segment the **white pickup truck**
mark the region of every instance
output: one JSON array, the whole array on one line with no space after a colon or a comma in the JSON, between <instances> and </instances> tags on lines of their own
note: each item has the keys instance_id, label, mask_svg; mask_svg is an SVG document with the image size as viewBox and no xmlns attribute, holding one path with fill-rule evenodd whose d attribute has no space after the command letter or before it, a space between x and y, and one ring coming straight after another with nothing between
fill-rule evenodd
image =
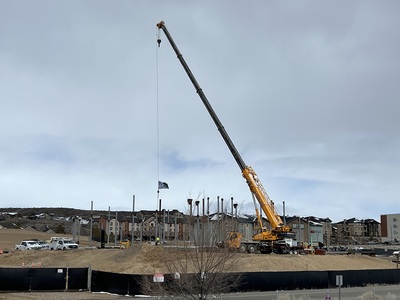
<instances>
[{"instance_id":1,"label":"white pickup truck","mask_svg":"<svg viewBox=\"0 0 400 300\"><path fill-rule=\"evenodd\" d=\"M75 243L72 239L57 239L50 243L50 250L67 250L78 249L79 247L79 245Z\"/></svg>"},{"instance_id":2,"label":"white pickup truck","mask_svg":"<svg viewBox=\"0 0 400 300\"><path fill-rule=\"evenodd\" d=\"M15 245L15 250L38 250L42 249L42 246L36 241L27 240L25 241L21 241L21 243Z\"/></svg>"}]
</instances>

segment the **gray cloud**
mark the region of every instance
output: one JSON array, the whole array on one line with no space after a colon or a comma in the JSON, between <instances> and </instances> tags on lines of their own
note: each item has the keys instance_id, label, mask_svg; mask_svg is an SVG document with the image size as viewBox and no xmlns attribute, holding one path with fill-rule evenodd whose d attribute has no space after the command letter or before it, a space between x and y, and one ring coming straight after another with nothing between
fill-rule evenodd
<instances>
[{"instance_id":1,"label":"gray cloud","mask_svg":"<svg viewBox=\"0 0 400 300\"><path fill-rule=\"evenodd\" d=\"M399 142L398 132L399 90L397 82L399 75L399 4L395 1L376 2L372 1L335 2L295 1L286 2L242 1L163 2L55 1L4 1L0 6L0 198L4 206L63 206L89 208L93 199L96 209L130 209L132 193L136 195L138 209L154 209L157 201L157 179L168 182L171 189L162 191L161 196L166 206L185 210L186 197L233 198L240 203L243 211L253 211L250 193L234 161L163 34L160 49L156 44L156 23L163 19L192 70L245 161L255 169L279 208L285 200L288 214L328 216L335 220L352 217L379 219L380 214L393 213L398 192Z\"/></svg>"}]
</instances>

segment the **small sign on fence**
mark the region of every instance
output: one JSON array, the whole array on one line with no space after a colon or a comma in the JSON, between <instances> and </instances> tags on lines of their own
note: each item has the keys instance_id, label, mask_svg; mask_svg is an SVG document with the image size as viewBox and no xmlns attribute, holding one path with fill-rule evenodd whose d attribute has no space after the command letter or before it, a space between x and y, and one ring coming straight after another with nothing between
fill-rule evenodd
<instances>
[{"instance_id":1,"label":"small sign on fence","mask_svg":"<svg viewBox=\"0 0 400 300\"><path fill-rule=\"evenodd\" d=\"M164 282L164 275L161 273L157 273L153 275L153 282L162 282L160 283Z\"/></svg>"},{"instance_id":2,"label":"small sign on fence","mask_svg":"<svg viewBox=\"0 0 400 300\"><path fill-rule=\"evenodd\" d=\"M343 275L336 275L336 285L338 286L342 286L343 284Z\"/></svg>"}]
</instances>

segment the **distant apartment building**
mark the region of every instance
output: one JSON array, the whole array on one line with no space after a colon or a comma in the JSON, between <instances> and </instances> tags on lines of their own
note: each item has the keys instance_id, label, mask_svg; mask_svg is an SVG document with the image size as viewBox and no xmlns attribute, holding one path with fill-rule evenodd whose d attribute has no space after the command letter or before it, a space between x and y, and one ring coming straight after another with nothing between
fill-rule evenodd
<instances>
[{"instance_id":1,"label":"distant apartment building","mask_svg":"<svg viewBox=\"0 0 400 300\"><path fill-rule=\"evenodd\" d=\"M286 224L292 227L292 231L296 234L296 240L298 243L307 244L311 245L318 246L322 244L329 245L329 238L332 232L331 221L329 218L320 218L309 216L311 217L302 217L294 216L292 217L286 217Z\"/></svg>"},{"instance_id":2,"label":"distant apartment building","mask_svg":"<svg viewBox=\"0 0 400 300\"><path fill-rule=\"evenodd\" d=\"M212 240L220 242L225 240L228 232L237 231L243 235L244 240L250 241L255 234L259 232L259 224L255 215L240 215L229 213L213 213L203 216L183 213L176 210L168 211L143 210L135 213L127 212L117 212L118 220L115 213L108 216L99 216L97 224L98 228L105 230L106 235L114 235L118 239L133 239L143 241L153 241L158 237L165 241L180 240L193 241L204 233ZM281 217L283 222L290 226L296 235L296 241L301 244L317 246L323 245L328 246L340 243L351 243L359 241L367 241L381 236L380 223L372 219L361 220L354 218L334 223L328 218L291 216ZM385 227L382 231L387 240L399 240L399 227L400 214L394 215L381 216ZM271 225L266 217L262 217L263 227L271 231Z\"/></svg>"},{"instance_id":3,"label":"distant apartment building","mask_svg":"<svg viewBox=\"0 0 400 300\"><path fill-rule=\"evenodd\" d=\"M375 238L380 237L380 233L381 229L380 223L375 220L371 219L362 219L353 218L349 219L346 219L342 221L338 222L334 224L337 229L337 235L358 238Z\"/></svg>"},{"instance_id":4,"label":"distant apartment building","mask_svg":"<svg viewBox=\"0 0 400 300\"><path fill-rule=\"evenodd\" d=\"M109 234L119 235L120 229L120 222L119 222L114 218L112 219L108 222L109 227L109 231L108 229Z\"/></svg>"},{"instance_id":5,"label":"distant apartment building","mask_svg":"<svg viewBox=\"0 0 400 300\"><path fill-rule=\"evenodd\" d=\"M116 219L115 217L109 220L105 217L101 216L96 220L97 222L96 226L100 229L105 231L105 233L111 235L115 235L119 238L126 239L129 235L129 231L130 225L131 225L127 219L121 218Z\"/></svg>"},{"instance_id":6,"label":"distant apartment building","mask_svg":"<svg viewBox=\"0 0 400 300\"><path fill-rule=\"evenodd\" d=\"M185 216L177 210L161 212L142 210L144 211L135 212L132 217L132 213L122 212L118 213L118 219L116 219L114 213L108 217L103 215L98 217L97 225L98 229L105 231L106 235L116 235L118 240L121 239L132 239L132 235L135 240L155 240L156 235L165 240L175 239L175 237L182 239L182 234L184 225L183 220Z\"/></svg>"},{"instance_id":7,"label":"distant apartment building","mask_svg":"<svg viewBox=\"0 0 400 300\"><path fill-rule=\"evenodd\" d=\"M380 216L381 220L381 231L382 241L385 242L396 243L400 242L400 213L396 214L390 214L382 215Z\"/></svg>"}]
</instances>

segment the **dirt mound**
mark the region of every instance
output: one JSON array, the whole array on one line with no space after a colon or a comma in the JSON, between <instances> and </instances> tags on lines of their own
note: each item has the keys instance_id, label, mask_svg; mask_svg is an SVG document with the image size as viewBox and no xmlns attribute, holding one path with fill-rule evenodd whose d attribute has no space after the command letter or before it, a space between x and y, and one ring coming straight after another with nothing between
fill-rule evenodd
<instances>
[{"instance_id":1,"label":"dirt mound","mask_svg":"<svg viewBox=\"0 0 400 300\"><path fill-rule=\"evenodd\" d=\"M166 273L165 263L166 259L175 259L171 252L166 248L145 243L137 244L127 249L107 249L89 248L89 242L81 240L81 249L70 251L48 251L44 250L34 251L14 251L14 245L24 239L38 238L43 239L50 239L50 235L34 231L2 229L0 233L0 249L9 249L8 253L0 254L0 267L86 267L91 266L92 269L110 272L137 274L143 274ZM263 254L238 254L240 258L238 265L231 271L238 272L292 271L319 270L348 270L371 269L393 269L397 266L389 260L373 257L358 255L285 255ZM92 246L99 246L97 243L91 242Z\"/></svg>"},{"instance_id":2,"label":"dirt mound","mask_svg":"<svg viewBox=\"0 0 400 300\"><path fill-rule=\"evenodd\" d=\"M90 266L95 270L99 270L111 272L135 274L143 274L166 273L165 263L164 265L165 250L161 247L151 245L135 246L125 250L117 249L97 249L87 250L83 249L70 251L22 251L12 252L0 255L0 267L85 267ZM381 269L387 269L396 268L395 264L387 260L374 257L355 255L327 255L323 256L313 255L274 255L252 254L254 255L241 254L239 265L232 271L239 272L291 271L320 270Z\"/></svg>"}]
</instances>

